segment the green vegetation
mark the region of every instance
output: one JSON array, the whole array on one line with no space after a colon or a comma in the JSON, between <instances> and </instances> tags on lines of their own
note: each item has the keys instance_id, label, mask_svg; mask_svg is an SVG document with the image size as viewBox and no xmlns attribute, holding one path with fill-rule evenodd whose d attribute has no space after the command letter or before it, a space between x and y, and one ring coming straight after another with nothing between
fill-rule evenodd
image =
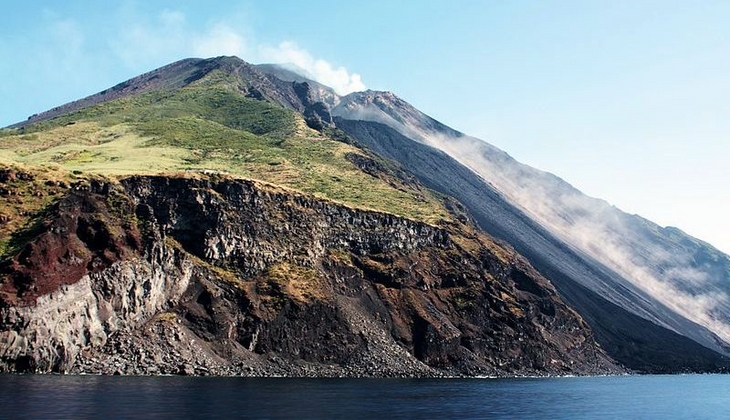
<instances>
[{"instance_id":1,"label":"green vegetation","mask_svg":"<svg viewBox=\"0 0 730 420\"><path fill-rule=\"evenodd\" d=\"M349 153L364 154L357 148L310 129L297 113L267 102L248 98L239 93L235 78L220 72L212 72L203 79L176 91L160 90L107 102L60 117L26 126L22 130L6 129L0 132L0 163L14 163L86 173L113 175L169 173L182 171L213 170L276 184L355 207L379 210L433 223L450 218L440 200L429 192L417 191L392 177L387 179L366 174L354 166L345 156Z\"/></svg>"},{"instance_id":2,"label":"green vegetation","mask_svg":"<svg viewBox=\"0 0 730 420\"><path fill-rule=\"evenodd\" d=\"M48 218L48 214L53 204L71 182L72 176L66 173L47 170L30 170L16 166L8 166L0 165L0 172L2 176L0 183L0 199L2 203L0 207L0 261L17 252L33 237L42 230Z\"/></svg>"},{"instance_id":3,"label":"green vegetation","mask_svg":"<svg viewBox=\"0 0 730 420\"><path fill-rule=\"evenodd\" d=\"M319 300L325 300L331 298L328 293L326 284L319 274L313 269L294 265L287 263L280 263L268 268L259 281L257 285L257 290L271 299L278 294L284 294L298 302L303 303L307 303ZM274 303L273 307L278 307L275 301L270 303Z\"/></svg>"},{"instance_id":4,"label":"green vegetation","mask_svg":"<svg viewBox=\"0 0 730 420\"><path fill-rule=\"evenodd\" d=\"M352 259L350 253L340 248L328 249L329 256L332 260L340 264L348 265L349 266L353 266Z\"/></svg>"},{"instance_id":5,"label":"green vegetation","mask_svg":"<svg viewBox=\"0 0 730 420\"><path fill-rule=\"evenodd\" d=\"M45 231L49 220L48 215L51 206L42 209L32 217L25 220L20 229L10 232L4 232L0 233L0 261L3 261L18 253L32 240Z\"/></svg>"}]
</instances>

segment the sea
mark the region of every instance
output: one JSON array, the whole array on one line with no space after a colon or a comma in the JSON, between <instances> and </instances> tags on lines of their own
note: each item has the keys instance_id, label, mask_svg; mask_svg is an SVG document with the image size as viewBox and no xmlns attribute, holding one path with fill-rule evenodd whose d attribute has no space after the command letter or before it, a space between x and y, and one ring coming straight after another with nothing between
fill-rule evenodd
<instances>
[{"instance_id":1,"label":"sea","mask_svg":"<svg viewBox=\"0 0 730 420\"><path fill-rule=\"evenodd\" d=\"M324 379L262 378L82 376L55 375L0 375L0 419L203 419L210 418L233 419L500 419L730 419L730 375L666 375L498 379Z\"/></svg>"}]
</instances>

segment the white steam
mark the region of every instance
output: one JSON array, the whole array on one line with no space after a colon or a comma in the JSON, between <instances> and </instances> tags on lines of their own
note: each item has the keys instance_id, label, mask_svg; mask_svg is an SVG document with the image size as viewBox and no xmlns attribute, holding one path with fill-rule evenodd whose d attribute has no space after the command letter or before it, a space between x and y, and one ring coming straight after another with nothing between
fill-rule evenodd
<instances>
[{"instance_id":1,"label":"white steam","mask_svg":"<svg viewBox=\"0 0 730 420\"><path fill-rule=\"evenodd\" d=\"M270 46L260 46L258 55L261 61L282 63L285 64L292 64L304 70L311 79L333 88L339 95L345 95L352 92L365 90L366 86L363 83L359 74L351 73L344 67L336 67L324 60L315 58L309 53L299 47L294 42L285 41L274 47Z\"/></svg>"},{"instance_id":2,"label":"white steam","mask_svg":"<svg viewBox=\"0 0 730 420\"><path fill-rule=\"evenodd\" d=\"M245 59L249 52L248 44L244 36L224 23L218 23L205 33L193 36L191 44L193 48L194 55L201 57L210 57L226 55L227 56L237 56Z\"/></svg>"},{"instance_id":3,"label":"white steam","mask_svg":"<svg viewBox=\"0 0 730 420\"><path fill-rule=\"evenodd\" d=\"M692 250L667 243L658 231L659 227L642 219L626 215L607 203L584 195L553 175L523 165L502 153L494 153L486 143L470 137L454 138L429 138L429 143L445 151L490 182L511 201L566 242L591 256L620 274L635 287L651 296L675 312L715 333L730 344L730 300L723 279L694 266L694 254Z\"/></svg>"},{"instance_id":4,"label":"white steam","mask_svg":"<svg viewBox=\"0 0 730 420\"><path fill-rule=\"evenodd\" d=\"M349 72L345 67L334 65L324 59L318 58L292 41L285 41L275 45L256 42L253 35L226 22L216 22L203 31L190 30L183 12L167 10L151 20L136 22L124 27L112 43L112 49L129 67L139 67L144 64L145 68L167 63L183 57L193 57L237 56L247 61L260 63L264 62L269 63L292 64L305 71L310 78L334 89L337 93L342 95L367 89L359 74Z\"/></svg>"},{"instance_id":5,"label":"white steam","mask_svg":"<svg viewBox=\"0 0 730 420\"><path fill-rule=\"evenodd\" d=\"M386 124L410 138L444 151L490 183L510 201L567 243L591 256L617 272L631 283L617 286L643 292L685 318L707 328L726 342L730 344L730 297L728 293L727 274L715 273L706 267L698 266L695 257L696 248L668 241L658 226L639 217L627 215L604 201L588 197L557 177L519 163L502 151L478 139L467 136L451 136L430 128L424 121L425 115L415 116L410 108L390 107L380 99L366 98L358 103L353 102L340 104L334 111L344 118L368 120ZM674 329L683 328L678 324L667 324L660 318L635 307L637 314ZM621 294L609 291L606 297L620 304ZM595 290L605 288L603 284L585 284Z\"/></svg>"}]
</instances>

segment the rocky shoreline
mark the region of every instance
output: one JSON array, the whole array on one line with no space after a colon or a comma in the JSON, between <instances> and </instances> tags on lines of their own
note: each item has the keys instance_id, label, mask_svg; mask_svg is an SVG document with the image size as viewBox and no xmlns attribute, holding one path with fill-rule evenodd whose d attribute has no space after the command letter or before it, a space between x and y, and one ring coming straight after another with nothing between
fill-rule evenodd
<instances>
[{"instance_id":1,"label":"rocky shoreline","mask_svg":"<svg viewBox=\"0 0 730 420\"><path fill-rule=\"evenodd\" d=\"M521 257L464 223L438 227L384 213L356 209L248 181L201 175L193 177L129 177L117 183L97 179L74 187L46 213L45 225L4 267L0 310L0 371L141 375L172 374L234 376L371 377L524 376L624 373L596 343L586 322L562 301L553 287Z\"/></svg>"},{"instance_id":2,"label":"rocky shoreline","mask_svg":"<svg viewBox=\"0 0 730 420\"><path fill-rule=\"evenodd\" d=\"M243 377L340 378L504 378L537 377L589 376L624 375L631 372L622 368L608 369L601 367L580 374L528 370L512 372L495 370L466 373L454 370L440 370L428 366L414 358L398 359L382 352L378 354L369 354L344 366L331 364L327 365L299 360L290 360L276 354L247 354L239 358L224 360L208 352L206 346L196 346L194 342L187 347L175 346L174 342L181 343L190 338L184 328L168 327L166 332L164 325L157 325L151 329L159 340L168 340L167 345L174 348L159 351L160 341L150 340L150 336L141 339L132 334L119 334L111 338L107 344L92 355L84 355L64 374L83 375L164 376L176 375L189 376Z\"/></svg>"}]
</instances>

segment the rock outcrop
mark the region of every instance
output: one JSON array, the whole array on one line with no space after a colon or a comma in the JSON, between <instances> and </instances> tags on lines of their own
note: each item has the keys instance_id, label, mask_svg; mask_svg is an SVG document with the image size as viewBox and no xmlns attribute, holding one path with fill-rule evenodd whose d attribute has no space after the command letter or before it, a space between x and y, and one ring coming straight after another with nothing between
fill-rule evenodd
<instances>
[{"instance_id":1,"label":"rock outcrop","mask_svg":"<svg viewBox=\"0 0 730 420\"><path fill-rule=\"evenodd\" d=\"M186 176L134 176L115 181L98 179L71 184L61 198L44 210L43 224L26 227L25 242L2 263L0 318L0 371L13 371L148 374L166 373L323 376L428 376L453 375L576 374L621 372L595 343L588 325L560 300L552 285L515 253L463 223L434 226L384 213L355 209L259 183L213 174L190 174Z\"/></svg>"}]
</instances>

